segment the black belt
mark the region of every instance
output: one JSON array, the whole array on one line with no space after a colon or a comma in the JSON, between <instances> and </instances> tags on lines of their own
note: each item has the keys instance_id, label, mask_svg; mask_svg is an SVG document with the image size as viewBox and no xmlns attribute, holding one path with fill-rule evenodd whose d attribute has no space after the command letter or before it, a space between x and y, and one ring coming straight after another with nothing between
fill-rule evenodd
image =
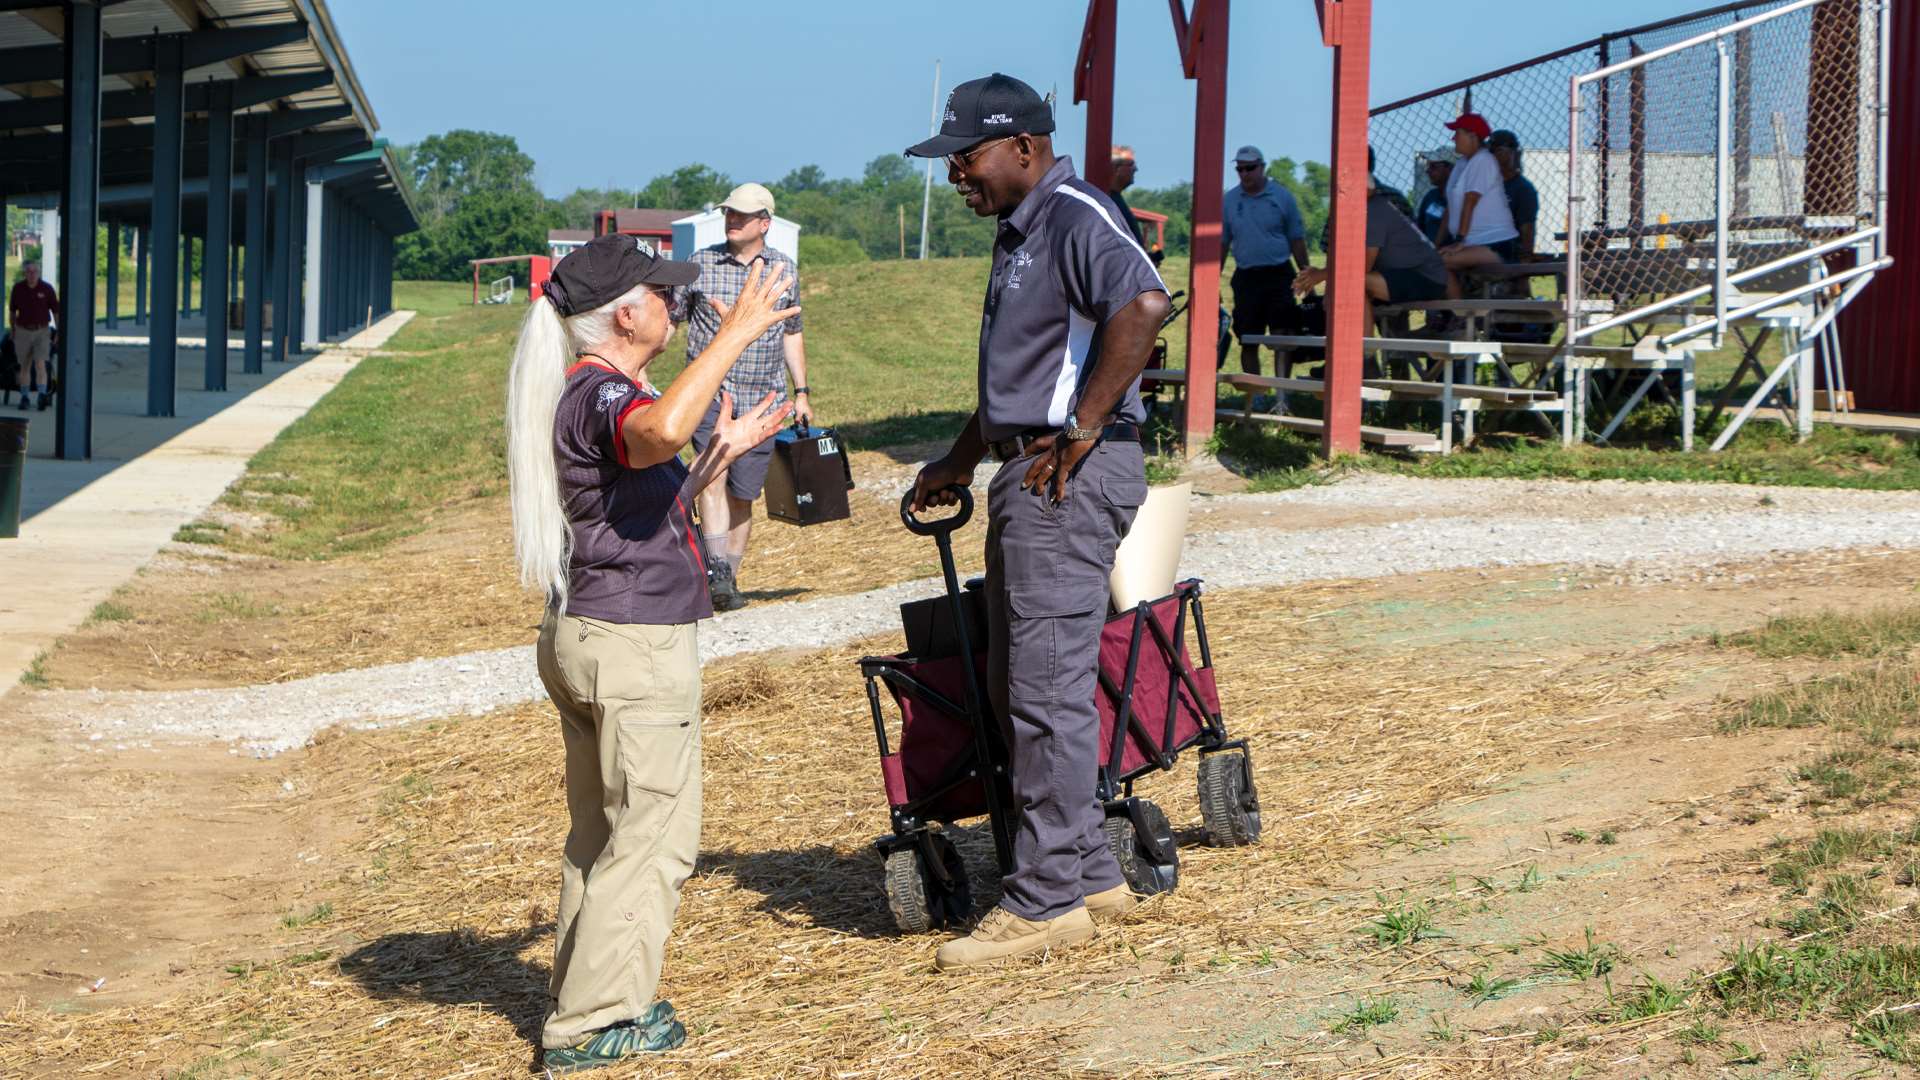
<instances>
[{"instance_id":1,"label":"black belt","mask_svg":"<svg viewBox=\"0 0 1920 1080\"><path fill-rule=\"evenodd\" d=\"M1020 457L1031 444L1039 438L1060 435L1060 428L1035 427L1009 438L991 443L989 448L997 461L1006 462ZM1134 423L1121 421L1108 424L1102 428L1096 443L1110 441L1140 443L1140 427Z\"/></svg>"}]
</instances>

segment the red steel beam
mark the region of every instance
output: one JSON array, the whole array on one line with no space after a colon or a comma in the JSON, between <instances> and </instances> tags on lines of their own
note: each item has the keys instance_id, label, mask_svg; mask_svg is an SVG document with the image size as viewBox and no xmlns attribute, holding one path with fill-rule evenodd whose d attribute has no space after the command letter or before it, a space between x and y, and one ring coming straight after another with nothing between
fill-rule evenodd
<instances>
[{"instance_id":1,"label":"red steel beam","mask_svg":"<svg viewBox=\"0 0 1920 1080\"><path fill-rule=\"evenodd\" d=\"M1195 0L1190 20L1181 9L1180 0L1171 0L1185 70L1196 82L1196 100L1190 252L1186 402L1184 450L1189 458L1203 451L1214 430L1217 388L1215 359L1218 345L1217 313L1220 305L1221 237L1228 51L1229 0Z\"/></svg>"},{"instance_id":2,"label":"red steel beam","mask_svg":"<svg viewBox=\"0 0 1920 1080\"><path fill-rule=\"evenodd\" d=\"M1086 151L1082 165L1085 178L1103 190L1110 190L1112 181L1111 148L1113 141L1113 110L1117 9L1117 0L1090 0L1074 76L1074 102L1087 104Z\"/></svg>"},{"instance_id":3,"label":"red steel beam","mask_svg":"<svg viewBox=\"0 0 1920 1080\"><path fill-rule=\"evenodd\" d=\"M1360 451L1360 399L1362 363L1366 170L1371 21L1371 0L1318 0L1324 41L1334 49L1334 82L1332 248L1330 258L1328 338L1323 453L1328 457Z\"/></svg>"}]
</instances>

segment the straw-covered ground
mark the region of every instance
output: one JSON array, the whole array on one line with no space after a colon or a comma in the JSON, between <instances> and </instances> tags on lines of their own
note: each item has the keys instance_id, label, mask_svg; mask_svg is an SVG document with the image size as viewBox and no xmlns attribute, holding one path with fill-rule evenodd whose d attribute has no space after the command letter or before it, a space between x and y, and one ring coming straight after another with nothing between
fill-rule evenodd
<instances>
[{"instance_id":1,"label":"straw-covered ground","mask_svg":"<svg viewBox=\"0 0 1920 1080\"><path fill-rule=\"evenodd\" d=\"M1920 998L1910 919L1915 800L1908 790L1919 618L1906 613L1775 626L1749 638L1701 635L1761 626L1766 612L1816 598L1842 612L1873 612L1913 581L1920 557L1852 555L1746 567L1747 582L1621 588L1553 572L1471 573L1214 594L1206 607L1230 725L1253 741L1267 833L1249 850L1199 847L1191 763L1142 785L1184 832L1181 885L1090 946L986 975L937 976L928 961L939 936L901 937L890 927L869 842L886 822L854 660L887 640L781 662L742 657L709 670L706 685L704 854L684 897L664 988L692 1024L687 1048L619 1075L729 1076L1364 1075L1708 1073L1746 1060L1889 1072L1908 1057L1905 1004ZM392 732L338 734L276 768L296 793L276 813L343 815L317 887L248 951L197 960L169 995L117 1009L109 992L24 1002L0 1019L0 1075L485 1076L522 1074L542 1011L563 811L553 714L541 705ZM1795 954L1755 975L1734 950L1764 941ZM960 829L983 902L993 895L982 838Z\"/></svg>"},{"instance_id":2,"label":"straw-covered ground","mask_svg":"<svg viewBox=\"0 0 1920 1080\"><path fill-rule=\"evenodd\" d=\"M899 643L877 638L818 653L738 656L706 671L703 854L680 910L664 984L694 1035L683 1050L612 1074L685 1077L1896 1075L1920 1059L1920 949L1912 945L1920 842L1913 772L1920 687L1920 553L1854 550L1629 572L1510 567L1209 593L1207 611L1229 727L1252 744L1266 832L1258 847L1201 847L1191 759L1141 785L1182 831L1181 885L1085 947L987 974L939 977L929 963L940 934L903 937L891 927L871 843L887 822L855 658ZM0 819L16 823L0 858L0 1077L446 1077L526 1075L543 1009L564 817L556 720L544 704L378 732L330 731L305 750L260 762L205 744L110 752L17 708L0 698ZM37 665L30 681L52 687L241 686L528 642L538 612L510 575L500 461L500 380L517 312L463 307L461 288L411 285L399 299L422 316L255 461L218 507ZM980 262L814 271L803 294L822 412L861 448L852 522L758 534L746 583L759 606L931 575L933 550L899 530L891 497L969 395ZM1840 447L1826 441L1706 459L1655 451L1495 451L1406 468L1434 497L1391 507L1216 500L1195 531L1407 524L1403 544L1459 493L1428 476L1472 471L1578 477L1682 474L1815 485L1910 486L1911 446ZM1508 518L1682 513L1616 482L1582 497L1488 489ZM1222 440L1258 488L1339 481L1292 443ZM995 897L983 836L958 827L981 905ZM1201 486L1238 491L1250 478L1215 472ZM977 565L977 524L959 547Z\"/></svg>"}]
</instances>

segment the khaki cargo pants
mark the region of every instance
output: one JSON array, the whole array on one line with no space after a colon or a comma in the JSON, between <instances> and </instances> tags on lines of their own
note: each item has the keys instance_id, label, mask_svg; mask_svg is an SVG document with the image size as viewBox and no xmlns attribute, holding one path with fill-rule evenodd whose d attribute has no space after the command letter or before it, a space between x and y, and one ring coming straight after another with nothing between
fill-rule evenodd
<instances>
[{"instance_id":1,"label":"khaki cargo pants","mask_svg":"<svg viewBox=\"0 0 1920 1080\"><path fill-rule=\"evenodd\" d=\"M540 676L560 715L565 747L565 777L571 828L566 842L551 989L553 1007L543 1026L542 1045L550 1049L572 1045L591 1032L642 1014L653 1000L682 885L692 872L698 849L701 809L700 673L695 625L615 624L550 612L543 623L537 653Z\"/></svg>"}]
</instances>

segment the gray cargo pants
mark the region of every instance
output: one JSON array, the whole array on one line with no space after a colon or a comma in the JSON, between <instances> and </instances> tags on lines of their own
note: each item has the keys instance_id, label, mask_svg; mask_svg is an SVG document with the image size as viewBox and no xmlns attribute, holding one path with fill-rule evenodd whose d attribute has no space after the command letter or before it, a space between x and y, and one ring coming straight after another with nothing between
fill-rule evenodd
<instances>
[{"instance_id":1,"label":"gray cargo pants","mask_svg":"<svg viewBox=\"0 0 1920 1080\"><path fill-rule=\"evenodd\" d=\"M993 706L1011 749L1011 784L1018 818L1011 873L1004 877L1002 906L1028 920L1050 919L1081 905L1085 895L1117 886L1124 880L1102 834L1103 810L1095 798L1099 729L1095 695L1099 637L1105 619L1115 552L1147 494L1142 451L1138 443L1115 442L1098 445L1083 461L1069 487L1068 499L1056 506L1043 491L1020 490L1030 458L1005 463L989 484L986 591L989 630L987 678Z\"/></svg>"}]
</instances>

